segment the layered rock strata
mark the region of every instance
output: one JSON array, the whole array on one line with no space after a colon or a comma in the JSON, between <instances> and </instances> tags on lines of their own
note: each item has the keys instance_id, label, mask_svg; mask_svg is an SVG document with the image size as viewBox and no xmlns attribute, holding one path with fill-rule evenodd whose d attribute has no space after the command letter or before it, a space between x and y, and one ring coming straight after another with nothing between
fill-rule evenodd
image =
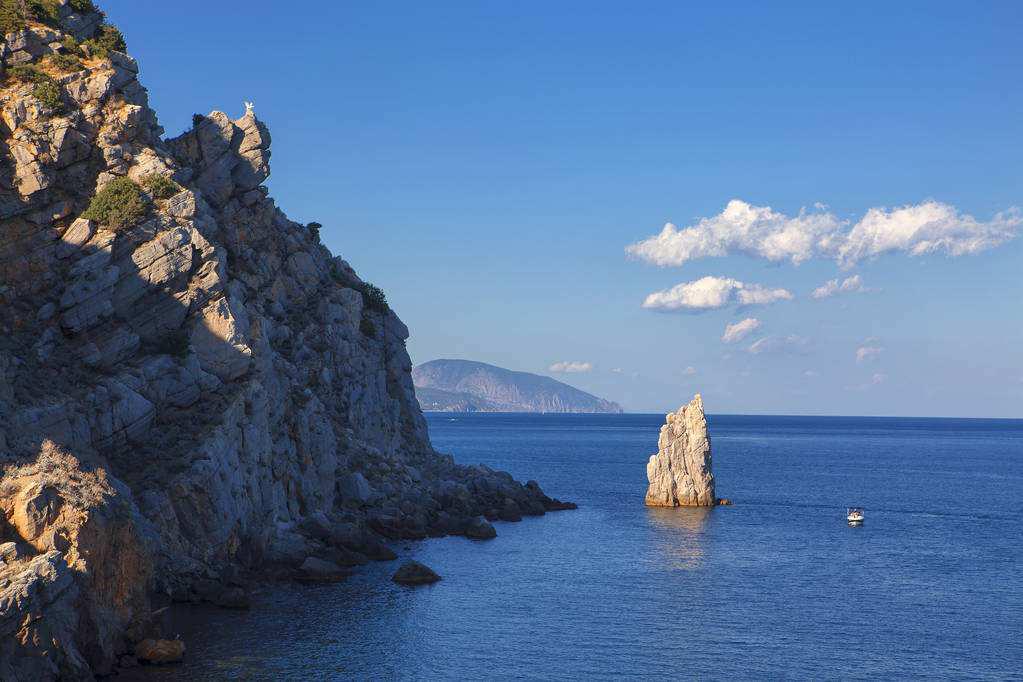
<instances>
[{"instance_id":1,"label":"layered rock strata","mask_svg":"<svg viewBox=\"0 0 1023 682\"><path fill-rule=\"evenodd\" d=\"M716 503L710 438L701 397L698 393L690 403L679 408L678 412L666 414L666 423L661 427L658 444L658 452L649 459L647 466L648 487L645 499L645 505L663 507L694 506L712 506Z\"/></svg>"},{"instance_id":2,"label":"layered rock strata","mask_svg":"<svg viewBox=\"0 0 1023 682\"><path fill-rule=\"evenodd\" d=\"M300 576L325 565L344 568L394 556L384 541L451 534L490 535L489 519L514 519L569 507L500 471L460 465L433 450L415 397L405 343L409 332L378 291L319 243L318 229L291 222L268 195L270 133L250 108L236 120L219 111L196 117L192 130L165 140L132 58L112 45L101 14L84 0L47 0L50 16L29 19L0 45L0 367L0 680L87 679L110 672L145 639L160 640L150 615L158 602L203 600L244 607L246 586L253 576Z\"/></svg>"}]
</instances>

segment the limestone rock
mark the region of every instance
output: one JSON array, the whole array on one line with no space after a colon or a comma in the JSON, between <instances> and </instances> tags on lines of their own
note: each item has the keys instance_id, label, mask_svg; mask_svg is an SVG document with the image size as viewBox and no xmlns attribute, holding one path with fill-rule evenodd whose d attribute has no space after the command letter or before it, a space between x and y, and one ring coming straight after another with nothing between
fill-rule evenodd
<instances>
[{"instance_id":1,"label":"limestone rock","mask_svg":"<svg viewBox=\"0 0 1023 682\"><path fill-rule=\"evenodd\" d=\"M571 507L500 471L460 464L433 449L413 386L406 327L344 260L329 253L314 230L289 219L262 184L270 172L270 132L249 107L238 119L216 110L174 139L165 139L138 76L139 66L128 55L113 51L82 60L82 68L54 79L65 107L53 111L32 95L32 84L0 79L0 574L0 679L76 679L109 674L150 629L150 594L243 607L245 587L224 577L236 570L272 577L293 575L300 564L307 579L338 578L367 561L397 558L384 541L453 534L490 538L495 530L480 517L513 519ZM93 37L104 20L101 13L59 0L59 19L0 39L0 72L16 64L38 66L70 36L81 42ZM118 177L141 183L154 173L178 184L161 198L147 190L143 215L134 223L115 227L84 216L96 192Z\"/></svg>"},{"instance_id":2,"label":"limestone rock","mask_svg":"<svg viewBox=\"0 0 1023 682\"><path fill-rule=\"evenodd\" d=\"M711 439L709 435L701 397L698 393L689 404L666 416L666 422L660 431L657 454L651 456L647 465L647 476L649 484L645 500L647 506L675 507L680 506L713 506L715 502L715 488L712 470Z\"/></svg>"}]
</instances>

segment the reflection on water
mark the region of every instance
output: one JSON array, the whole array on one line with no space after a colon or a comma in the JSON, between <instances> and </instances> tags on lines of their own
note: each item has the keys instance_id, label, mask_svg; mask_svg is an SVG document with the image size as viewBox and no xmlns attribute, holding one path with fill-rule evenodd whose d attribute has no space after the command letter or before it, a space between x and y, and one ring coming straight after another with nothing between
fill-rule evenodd
<instances>
[{"instance_id":1,"label":"reflection on water","mask_svg":"<svg viewBox=\"0 0 1023 682\"><path fill-rule=\"evenodd\" d=\"M707 507L689 507L663 508L649 507L647 511L647 516L656 535L655 544L664 556L666 565L674 569L692 570L700 567L704 556L704 529L714 509Z\"/></svg>"}]
</instances>

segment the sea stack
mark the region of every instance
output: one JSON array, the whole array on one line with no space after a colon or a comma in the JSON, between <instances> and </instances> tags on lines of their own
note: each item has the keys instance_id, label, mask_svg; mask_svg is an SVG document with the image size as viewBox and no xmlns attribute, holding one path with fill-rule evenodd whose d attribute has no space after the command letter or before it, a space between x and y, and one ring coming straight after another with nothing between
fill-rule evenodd
<instances>
[{"instance_id":1,"label":"sea stack","mask_svg":"<svg viewBox=\"0 0 1023 682\"><path fill-rule=\"evenodd\" d=\"M661 427L657 453L649 458L647 472L649 484L645 500L646 506L668 507L691 506L713 506L716 500L712 463L711 444L701 396L697 393L690 403L679 408L678 412L666 414L666 424Z\"/></svg>"}]
</instances>

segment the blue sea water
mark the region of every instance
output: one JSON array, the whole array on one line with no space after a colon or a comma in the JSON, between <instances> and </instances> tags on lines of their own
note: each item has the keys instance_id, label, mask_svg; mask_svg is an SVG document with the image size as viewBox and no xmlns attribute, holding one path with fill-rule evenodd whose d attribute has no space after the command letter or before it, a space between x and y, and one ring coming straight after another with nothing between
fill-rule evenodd
<instances>
[{"instance_id":1,"label":"blue sea water","mask_svg":"<svg viewBox=\"0 0 1023 682\"><path fill-rule=\"evenodd\" d=\"M396 563L372 563L344 584L317 586L286 585L263 592L251 612L177 611L174 618L190 650L184 665L135 675L141 679L534 679L538 680L671 678L712 679L1023 679L1023 420L710 416L718 494L732 499L735 506L701 510L647 509L643 504L646 459L654 452L663 415L430 415L433 444L464 463L483 463L541 483L547 494L578 502L580 509L497 525L498 538L483 543L456 538L400 543L394 549L433 567L445 578L434 586L405 589L388 581ZM843 517L849 504L866 507L866 524L850 528Z\"/></svg>"}]
</instances>

